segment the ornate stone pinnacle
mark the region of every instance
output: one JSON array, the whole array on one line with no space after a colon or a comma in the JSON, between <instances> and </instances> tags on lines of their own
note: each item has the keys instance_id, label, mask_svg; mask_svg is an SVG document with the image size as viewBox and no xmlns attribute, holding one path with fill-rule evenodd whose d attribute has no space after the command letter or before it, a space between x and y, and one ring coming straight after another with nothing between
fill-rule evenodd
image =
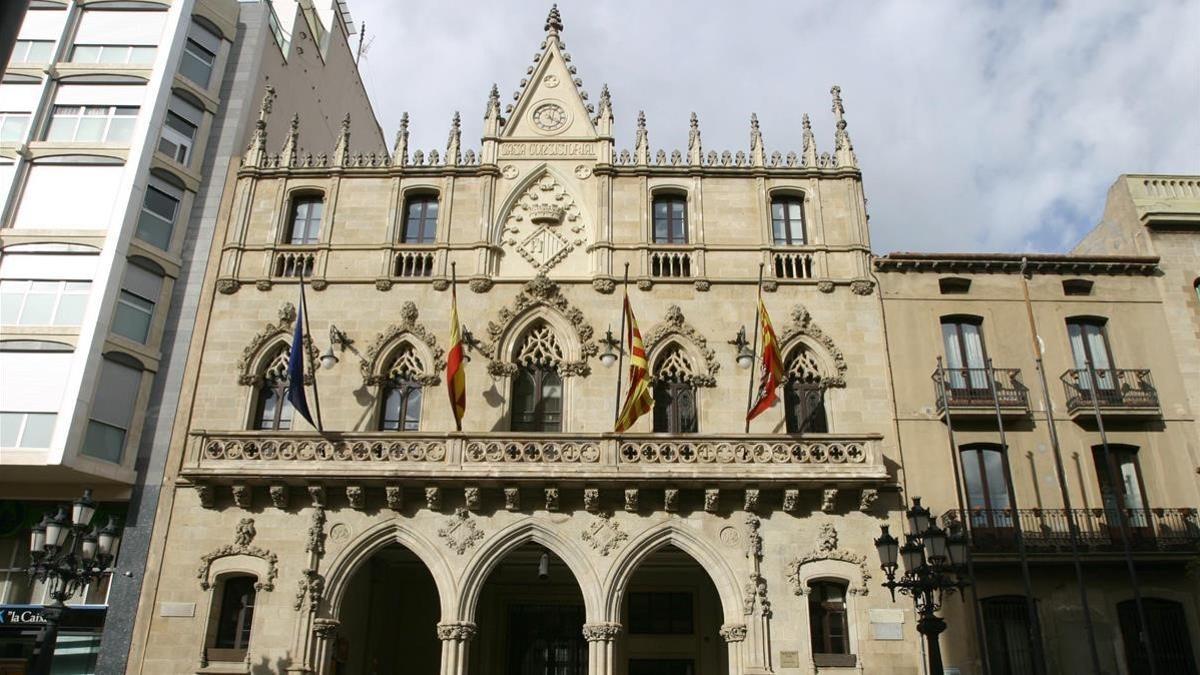
<instances>
[{"instance_id":1,"label":"ornate stone pinnacle","mask_svg":"<svg viewBox=\"0 0 1200 675\"><path fill-rule=\"evenodd\" d=\"M341 133L344 135L348 135L350 131L351 121L351 116L349 112L347 112L344 117L341 123Z\"/></svg>"},{"instance_id":2,"label":"ornate stone pinnacle","mask_svg":"<svg viewBox=\"0 0 1200 675\"><path fill-rule=\"evenodd\" d=\"M690 126L691 130L698 132L698 119L696 113L692 112L690 115Z\"/></svg>"},{"instance_id":3,"label":"ornate stone pinnacle","mask_svg":"<svg viewBox=\"0 0 1200 675\"><path fill-rule=\"evenodd\" d=\"M637 120L637 126L639 130L646 130L646 120L644 111L639 110Z\"/></svg>"},{"instance_id":4,"label":"ornate stone pinnacle","mask_svg":"<svg viewBox=\"0 0 1200 675\"><path fill-rule=\"evenodd\" d=\"M802 117L802 127L805 132L811 132L811 125L809 115L805 112Z\"/></svg>"},{"instance_id":5,"label":"ornate stone pinnacle","mask_svg":"<svg viewBox=\"0 0 1200 675\"><path fill-rule=\"evenodd\" d=\"M544 30L549 34L556 35L564 29L562 19L556 4L553 4L545 23Z\"/></svg>"},{"instance_id":6,"label":"ornate stone pinnacle","mask_svg":"<svg viewBox=\"0 0 1200 675\"><path fill-rule=\"evenodd\" d=\"M844 128L844 119L843 119L845 111L841 97L841 87L835 84L830 90L832 97L832 112L834 113L840 128Z\"/></svg>"},{"instance_id":7,"label":"ornate stone pinnacle","mask_svg":"<svg viewBox=\"0 0 1200 675\"><path fill-rule=\"evenodd\" d=\"M494 82L490 91L487 106L487 114L492 114L494 110L495 114L499 114L500 106L498 87Z\"/></svg>"},{"instance_id":8,"label":"ornate stone pinnacle","mask_svg":"<svg viewBox=\"0 0 1200 675\"><path fill-rule=\"evenodd\" d=\"M611 99L609 89L606 83L604 83L600 95L600 111L607 109L611 110Z\"/></svg>"},{"instance_id":9,"label":"ornate stone pinnacle","mask_svg":"<svg viewBox=\"0 0 1200 675\"><path fill-rule=\"evenodd\" d=\"M756 113L751 113L751 122L752 132L758 133L759 129L759 122Z\"/></svg>"}]
</instances>

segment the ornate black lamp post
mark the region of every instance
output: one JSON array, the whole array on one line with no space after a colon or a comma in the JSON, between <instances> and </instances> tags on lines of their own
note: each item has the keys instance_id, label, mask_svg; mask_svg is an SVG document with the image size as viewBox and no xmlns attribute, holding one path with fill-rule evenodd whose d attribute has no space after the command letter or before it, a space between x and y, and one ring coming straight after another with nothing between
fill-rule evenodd
<instances>
[{"instance_id":1,"label":"ornate black lamp post","mask_svg":"<svg viewBox=\"0 0 1200 675\"><path fill-rule=\"evenodd\" d=\"M946 629L946 622L935 613L941 608L944 595L960 591L970 583L965 573L967 542L962 532L947 533L933 522L929 510L920 505L920 498L913 498L913 505L906 513L909 530L903 545L889 533L887 524L881 527L881 536L874 542L887 580L883 585L890 590L894 602L896 590L913 597L918 617L917 629L926 639L929 655L929 671L931 675L944 675L938 636ZM898 559L903 565L903 571L897 579Z\"/></svg>"},{"instance_id":2,"label":"ornate black lamp post","mask_svg":"<svg viewBox=\"0 0 1200 675\"><path fill-rule=\"evenodd\" d=\"M69 506L60 506L55 516L44 515L42 521L31 529L30 549L32 562L28 570L31 577L46 584L53 602L45 606L43 613L45 624L40 640L40 646L34 659L31 675L49 675L57 639L58 627L66 607L65 602L88 584L100 578L112 563L119 539L119 530L112 517L104 528L89 527L96 510L96 503L91 499L92 489L85 489L82 497Z\"/></svg>"}]
</instances>

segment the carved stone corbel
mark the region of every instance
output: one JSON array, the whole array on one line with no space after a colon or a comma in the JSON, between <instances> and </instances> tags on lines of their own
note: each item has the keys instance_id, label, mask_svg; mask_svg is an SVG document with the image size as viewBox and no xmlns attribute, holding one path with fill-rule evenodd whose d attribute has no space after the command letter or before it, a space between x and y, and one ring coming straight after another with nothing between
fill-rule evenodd
<instances>
[{"instance_id":1,"label":"carved stone corbel","mask_svg":"<svg viewBox=\"0 0 1200 675\"><path fill-rule=\"evenodd\" d=\"M636 513L639 509L639 489L635 488L624 489L624 509L628 512Z\"/></svg>"},{"instance_id":2,"label":"carved stone corbel","mask_svg":"<svg viewBox=\"0 0 1200 675\"><path fill-rule=\"evenodd\" d=\"M717 513L719 506L720 490L716 488L706 489L704 499L704 510L709 513Z\"/></svg>"},{"instance_id":3,"label":"carved stone corbel","mask_svg":"<svg viewBox=\"0 0 1200 675\"><path fill-rule=\"evenodd\" d=\"M874 488L864 488L861 493L859 504L859 510L864 513L869 512L878 498L878 490Z\"/></svg>"},{"instance_id":4,"label":"carved stone corbel","mask_svg":"<svg viewBox=\"0 0 1200 675\"><path fill-rule=\"evenodd\" d=\"M583 496L585 509L591 513L597 513L600 509L600 491L596 488L585 488Z\"/></svg>"},{"instance_id":5,"label":"carved stone corbel","mask_svg":"<svg viewBox=\"0 0 1200 675\"><path fill-rule=\"evenodd\" d=\"M560 500L560 495L558 487L550 487L544 489L545 503L545 507L547 511L555 512L559 510Z\"/></svg>"},{"instance_id":6,"label":"carved stone corbel","mask_svg":"<svg viewBox=\"0 0 1200 675\"><path fill-rule=\"evenodd\" d=\"M758 512L760 492L758 488L748 488L745 490L744 501L744 510L751 513Z\"/></svg>"},{"instance_id":7,"label":"carved stone corbel","mask_svg":"<svg viewBox=\"0 0 1200 675\"><path fill-rule=\"evenodd\" d=\"M326 492L323 485L308 485L307 490L313 507L320 508L324 508L326 505Z\"/></svg>"},{"instance_id":8,"label":"carved stone corbel","mask_svg":"<svg viewBox=\"0 0 1200 675\"><path fill-rule=\"evenodd\" d=\"M402 486L396 485L387 485L385 488L385 497L388 508L399 513L403 508L403 490Z\"/></svg>"},{"instance_id":9,"label":"carved stone corbel","mask_svg":"<svg viewBox=\"0 0 1200 675\"><path fill-rule=\"evenodd\" d=\"M675 488L666 488L664 491L664 507L667 512L675 512L678 510L679 490Z\"/></svg>"},{"instance_id":10,"label":"carved stone corbel","mask_svg":"<svg viewBox=\"0 0 1200 675\"><path fill-rule=\"evenodd\" d=\"M782 507L785 512L794 512L798 510L799 504L799 499L800 491L797 489L785 489L783 495L783 502Z\"/></svg>"},{"instance_id":11,"label":"carved stone corbel","mask_svg":"<svg viewBox=\"0 0 1200 675\"><path fill-rule=\"evenodd\" d=\"M833 513L835 509L837 496L839 491L837 488L825 488L823 491L823 495L821 507L821 511L825 513Z\"/></svg>"},{"instance_id":12,"label":"carved stone corbel","mask_svg":"<svg viewBox=\"0 0 1200 675\"><path fill-rule=\"evenodd\" d=\"M440 487L431 486L425 488L425 496L427 508L434 511L440 511L442 507L442 499Z\"/></svg>"},{"instance_id":13,"label":"carved stone corbel","mask_svg":"<svg viewBox=\"0 0 1200 675\"><path fill-rule=\"evenodd\" d=\"M520 510L520 489L516 487L504 488L505 509L511 512L515 512Z\"/></svg>"},{"instance_id":14,"label":"carved stone corbel","mask_svg":"<svg viewBox=\"0 0 1200 675\"><path fill-rule=\"evenodd\" d=\"M469 486L464 488L464 498L466 507L469 511L476 512L481 508L481 495L480 488L475 486Z\"/></svg>"},{"instance_id":15,"label":"carved stone corbel","mask_svg":"<svg viewBox=\"0 0 1200 675\"><path fill-rule=\"evenodd\" d=\"M235 505L243 509L251 509L253 500L253 491L252 487L244 484L234 484L231 489Z\"/></svg>"},{"instance_id":16,"label":"carved stone corbel","mask_svg":"<svg viewBox=\"0 0 1200 675\"><path fill-rule=\"evenodd\" d=\"M289 505L289 493L288 486L284 485L271 485L269 488L269 496L274 507L285 511Z\"/></svg>"},{"instance_id":17,"label":"carved stone corbel","mask_svg":"<svg viewBox=\"0 0 1200 675\"><path fill-rule=\"evenodd\" d=\"M346 496L350 506L356 510L363 510L365 507L365 489L359 485L350 485L345 488L346 492Z\"/></svg>"},{"instance_id":18,"label":"carved stone corbel","mask_svg":"<svg viewBox=\"0 0 1200 675\"><path fill-rule=\"evenodd\" d=\"M215 508L215 489L210 485L197 483L194 487L202 508L211 509Z\"/></svg>"}]
</instances>

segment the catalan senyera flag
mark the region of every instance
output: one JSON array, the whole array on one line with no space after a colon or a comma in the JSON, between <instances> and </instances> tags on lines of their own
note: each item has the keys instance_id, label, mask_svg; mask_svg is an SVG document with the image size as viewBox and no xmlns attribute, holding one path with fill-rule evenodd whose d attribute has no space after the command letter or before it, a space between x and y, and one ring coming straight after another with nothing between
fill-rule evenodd
<instances>
[{"instance_id":1,"label":"catalan senyera flag","mask_svg":"<svg viewBox=\"0 0 1200 675\"><path fill-rule=\"evenodd\" d=\"M450 322L450 347L447 359L446 370L446 378L450 402L455 419L457 429L461 432L461 422L465 413L466 401L464 359L464 352L458 316L456 290L452 288L452 302Z\"/></svg>"},{"instance_id":2,"label":"catalan senyera flag","mask_svg":"<svg viewBox=\"0 0 1200 675\"><path fill-rule=\"evenodd\" d=\"M615 425L615 432L622 432L628 429L643 415L653 409L653 400L648 380L648 363L644 343L636 322L627 293L624 299L625 322L627 326L626 337L626 347L630 356L629 375L629 383L625 400Z\"/></svg>"},{"instance_id":3,"label":"catalan senyera flag","mask_svg":"<svg viewBox=\"0 0 1200 675\"><path fill-rule=\"evenodd\" d=\"M759 308L760 331L762 338L759 371L759 384L755 400L747 413L747 423L773 405L778 398L777 390L783 379L783 365L778 342L765 305L760 297Z\"/></svg>"}]
</instances>

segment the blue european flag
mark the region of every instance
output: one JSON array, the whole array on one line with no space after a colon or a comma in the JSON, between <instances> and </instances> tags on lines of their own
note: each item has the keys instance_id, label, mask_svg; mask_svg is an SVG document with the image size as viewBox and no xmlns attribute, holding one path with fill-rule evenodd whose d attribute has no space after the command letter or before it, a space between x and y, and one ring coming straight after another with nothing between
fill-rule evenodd
<instances>
[{"instance_id":1,"label":"blue european flag","mask_svg":"<svg viewBox=\"0 0 1200 675\"><path fill-rule=\"evenodd\" d=\"M308 421L310 425L317 427L310 413L306 396L304 377L303 325L305 308L302 301L295 323L295 328L290 350L288 366L288 382L287 399L292 405L294 409Z\"/></svg>"}]
</instances>

